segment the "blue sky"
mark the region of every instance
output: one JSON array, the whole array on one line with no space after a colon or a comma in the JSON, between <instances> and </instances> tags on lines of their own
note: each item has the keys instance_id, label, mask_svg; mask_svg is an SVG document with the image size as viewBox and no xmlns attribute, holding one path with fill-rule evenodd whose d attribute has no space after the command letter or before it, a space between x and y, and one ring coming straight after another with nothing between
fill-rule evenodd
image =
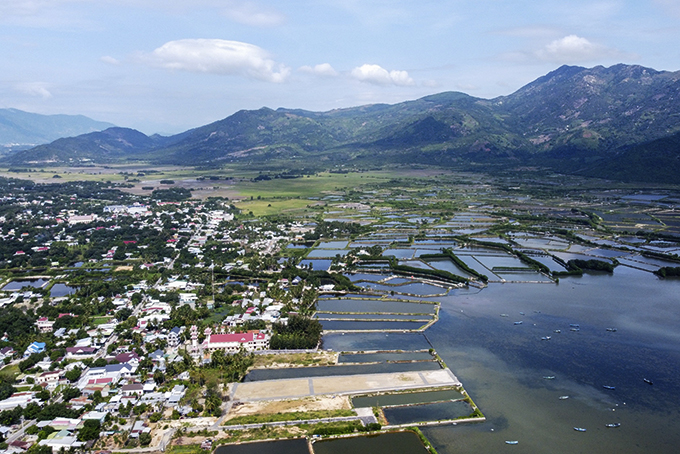
<instances>
[{"instance_id":1,"label":"blue sky","mask_svg":"<svg viewBox=\"0 0 680 454\"><path fill-rule=\"evenodd\" d=\"M241 109L289 107L320 111L373 103L394 103L444 91L461 91L484 99L507 94L564 64L590 67L620 63L637 64L660 70L680 71L680 0L547 0L537 1L481 0L376 0L0 0L0 106L47 114L79 114L148 132L174 133L222 119Z\"/></svg>"}]
</instances>

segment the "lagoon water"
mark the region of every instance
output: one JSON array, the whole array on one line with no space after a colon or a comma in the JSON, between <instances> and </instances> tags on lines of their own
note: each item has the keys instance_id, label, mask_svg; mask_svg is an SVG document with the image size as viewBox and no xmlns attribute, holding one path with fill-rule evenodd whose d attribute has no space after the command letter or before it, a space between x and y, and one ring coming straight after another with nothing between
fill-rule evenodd
<instances>
[{"instance_id":1,"label":"lagoon water","mask_svg":"<svg viewBox=\"0 0 680 454\"><path fill-rule=\"evenodd\" d=\"M440 320L423 334L353 334L324 336L324 345L337 351L360 350L419 349L428 347L428 339L487 417L486 423L426 428L422 429L441 454L490 452L555 453L677 453L680 442L680 280L660 280L650 273L621 266L612 274L588 273L581 277L562 278L559 284L492 284L481 290L473 288L453 290L448 296L434 299L441 302ZM504 440L519 440L519 446L506 445ZM607 428L604 424L620 422L620 428ZM579 324L580 331L570 331L570 324ZM586 428L586 432L573 431L574 426ZM653 386L643 382L644 377L653 381ZM615 390L604 389L604 385L615 386Z\"/></svg>"}]
</instances>

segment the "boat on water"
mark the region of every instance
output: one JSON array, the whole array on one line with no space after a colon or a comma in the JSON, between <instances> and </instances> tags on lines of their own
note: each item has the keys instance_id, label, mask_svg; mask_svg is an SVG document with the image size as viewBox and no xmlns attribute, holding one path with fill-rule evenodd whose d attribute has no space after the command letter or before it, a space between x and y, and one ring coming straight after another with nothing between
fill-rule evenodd
<instances>
[{"instance_id":1,"label":"boat on water","mask_svg":"<svg viewBox=\"0 0 680 454\"><path fill-rule=\"evenodd\" d=\"M500 314L501 317L509 317L509 314Z\"/></svg>"},{"instance_id":2,"label":"boat on water","mask_svg":"<svg viewBox=\"0 0 680 454\"><path fill-rule=\"evenodd\" d=\"M524 322L522 321L518 321L514 322L514 325L520 325Z\"/></svg>"},{"instance_id":3,"label":"boat on water","mask_svg":"<svg viewBox=\"0 0 680 454\"><path fill-rule=\"evenodd\" d=\"M603 388L606 389L611 390L615 390L615 386L605 385L603 385Z\"/></svg>"},{"instance_id":4,"label":"boat on water","mask_svg":"<svg viewBox=\"0 0 680 454\"><path fill-rule=\"evenodd\" d=\"M615 328L606 328L606 331L611 332L615 332L618 330Z\"/></svg>"},{"instance_id":5,"label":"boat on water","mask_svg":"<svg viewBox=\"0 0 680 454\"><path fill-rule=\"evenodd\" d=\"M621 426L621 423L616 422L618 423L613 423L605 424L606 427L611 428L617 428Z\"/></svg>"},{"instance_id":6,"label":"boat on water","mask_svg":"<svg viewBox=\"0 0 680 454\"><path fill-rule=\"evenodd\" d=\"M545 336L540 339L542 340L551 340L551 337L549 336Z\"/></svg>"},{"instance_id":7,"label":"boat on water","mask_svg":"<svg viewBox=\"0 0 680 454\"><path fill-rule=\"evenodd\" d=\"M505 443L511 445L517 445L518 443L518 441L516 440L506 440Z\"/></svg>"},{"instance_id":8,"label":"boat on water","mask_svg":"<svg viewBox=\"0 0 680 454\"><path fill-rule=\"evenodd\" d=\"M556 379L555 378L555 376L543 376L543 379L550 380Z\"/></svg>"},{"instance_id":9,"label":"boat on water","mask_svg":"<svg viewBox=\"0 0 680 454\"><path fill-rule=\"evenodd\" d=\"M554 329L554 333L561 333L561 330L560 329L556 329L555 331Z\"/></svg>"},{"instance_id":10,"label":"boat on water","mask_svg":"<svg viewBox=\"0 0 680 454\"><path fill-rule=\"evenodd\" d=\"M586 429L584 428L578 427L574 427L574 430L580 432L586 432Z\"/></svg>"},{"instance_id":11,"label":"boat on water","mask_svg":"<svg viewBox=\"0 0 680 454\"><path fill-rule=\"evenodd\" d=\"M520 315L525 315L525 313L523 312L519 312Z\"/></svg>"},{"instance_id":12,"label":"boat on water","mask_svg":"<svg viewBox=\"0 0 680 454\"><path fill-rule=\"evenodd\" d=\"M578 324L570 324L569 326L573 328L580 328L580 325Z\"/></svg>"},{"instance_id":13,"label":"boat on water","mask_svg":"<svg viewBox=\"0 0 680 454\"><path fill-rule=\"evenodd\" d=\"M570 330L576 332L580 331L580 328L575 327L571 327L573 328L570 328Z\"/></svg>"},{"instance_id":14,"label":"boat on water","mask_svg":"<svg viewBox=\"0 0 680 454\"><path fill-rule=\"evenodd\" d=\"M644 382L650 385L653 385L653 381L649 379L645 378L644 379L643 378Z\"/></svg>"},{"instance_id":15,"label":"boat on water","mask_svg":"<svg viewBox=\"0 0 680 454\"><path fill-rule=\"evenodd\" d=\"M569 399L569 396L568 395L564 395L559 397L560 400L564 400Z\"/></svg>"}]
</instances>

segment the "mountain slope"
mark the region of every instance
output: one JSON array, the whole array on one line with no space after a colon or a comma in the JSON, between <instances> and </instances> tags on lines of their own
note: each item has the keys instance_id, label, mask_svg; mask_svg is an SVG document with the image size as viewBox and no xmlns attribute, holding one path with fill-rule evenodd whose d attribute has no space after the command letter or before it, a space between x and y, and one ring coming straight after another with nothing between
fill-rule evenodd
<instances>
[{"instance_id":1,"label":"mountain slope","mask_svg":"<svg viewBox=\"0 0 680 454\"><path fill-rule=\"evenodd\" d=\"M127 156L159 163L213 165L234 161L242 161L263 166L325 167L343 164L376 165L388 163L424 163L444 165L481 164L549 166L559 171L624 177L625 166L636 163L649 171L660 159L636 161L635 154L648 153L653 142L680 133L680 72L658 71L638 66L616 65L609 68L563 66L523 87L510 95L487 100L455 92L447 92L393 105L379 104L321 112L290 109L240 111L222 120L167 138L125 139L134 146L123 146L120 138L104 140L100 135L81 136L78 142L57 142L17 155L15 162L73 159L75 149L82 159L109 160Z\"/></svg>"},{"instance_id":2,"label":"mountain slope","mask_svg":"<svg viewBox=\"0 0 680 454\"><path fill-rule=\"evenodd\" d=\"M661 72L639 66L616 65L609 68L599 66L590 69L570 66L564 66L536 80L508 96L495 99L494 103L499 112L506 116L508 125L511 129L519 131L540 150L548 150L560 147L573 147L577 149L604 150L652 140L680 131L680 72Z\"/></svg>"},{"instance_id":3,"label":"mountain slope","mask_svg":"<svg viewBox=\"0 0 680 454\"><path fill-rule=\"evenodd\" d=\"M145 153L157 146L164 143L164 138L158 137L149 137L142 133L133 129L113 127L103 131L90 133L74 137L59 139L49 144L37 146L29 150L17 153L7 158L11 164L75 163L92 161L103 162L110 162L125 158L134 157L138 154Z\"/></svg>"},{"instance_id":4,"label":"mountain slope","mask_svg":"<svg viewBox=\"0 0 680 454\"><path fill-rule=\"evenodd\" d=\"M81 115L43 115L26 112L16 109L0 109L0 146L10 147L33 146L37 144L48 143L62 137L70 137L101 130L114 126L109 123L96 121Z\"/></svg>"}]
</instances>

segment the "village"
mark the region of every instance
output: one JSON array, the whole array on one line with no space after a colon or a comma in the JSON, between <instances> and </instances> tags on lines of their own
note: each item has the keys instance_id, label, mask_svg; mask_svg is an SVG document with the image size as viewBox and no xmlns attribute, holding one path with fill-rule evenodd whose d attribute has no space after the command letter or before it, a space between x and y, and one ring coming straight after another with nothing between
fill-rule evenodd
<instances>
[{"instance_id":1,"label":"village","mask_svg":"<svg viewBox=\"0 0 680 454\"><path fill-rule=\"evenodd\" d=\"M0 329L6 329L1 340L0 432L2 452L12 453L91 449L96 441L100 448L147 446L152 442L150 422L221 416L228 399L225 382L210 390L216 394L208 398L200 374L201 369L229 371L237 381L252 363L251 352L268 352L277 327L285 327L290 317L309 316L320 286L296 276L280 277L281 266L271 259L274 253L290 241L304 241L303 234L315 228L296 223L274 225L260 222L234 223L235 207L222 199L210 202L153 200L142 204L122 192L108 191L128 203L111 204L73 194L64 196L59 193L20 196L27 188L13 188L11 181L1 201L6 214L0 217L2 242L0 267L11 272L2 285ZM236 282L225 277L236 267L246 276L254 270L279 276L270 280ZM295 332L277 345L279 349L299 344ZM226 356L242 358L242 364L215 363ZM313 339L304 339L312 350L320 344L320 328Z\"/></svg>"}]
</instances>

